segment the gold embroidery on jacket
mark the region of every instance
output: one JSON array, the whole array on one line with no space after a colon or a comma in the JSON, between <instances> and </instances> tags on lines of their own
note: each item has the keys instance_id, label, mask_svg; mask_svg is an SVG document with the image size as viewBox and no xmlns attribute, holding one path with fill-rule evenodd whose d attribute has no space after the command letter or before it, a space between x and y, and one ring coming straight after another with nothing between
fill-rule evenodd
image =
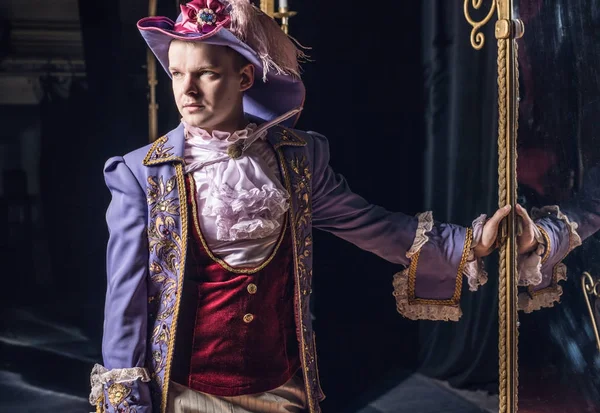
<instances>
[{"instance_id":1,"label":"gold embroidery on jacket","mask_svg":"<svg viewBox=\"0 0 600 413\"><path fill-rule=\"evenodd\" d=\"M148 297L150 321L152 328L149 344L154 349L150 356L152 363L152 378L161 392L161 404L165 406L170 370L170 364L174 342L183 268L186 246L186 219L185 202L181 203L181 197L185 195L185 189L179 184L179 176L183 176L182 165L175 165L176 174L165 182L163 177L148 176L147 199L150 218L148 228L148 244L150 255L153 261L149 265L149 278L156 295ZM172 193L179 186L178 196ZM183 222L182 227L178 228L179 221Z\"/></svg>"},{"instance_id":2,"label":"gold embroidery on jacket","mask_svg":"<svg viewBox=\"0 0 600 413\"><path fill-rule=\"evenodd\" d=\"M108 387L108 398L110 403L116 408L130 395L132 391L131 388L126 386L122 383L114 383Z\"/></svg>"},{"instance_id":3,"label":"gold embroidery on jacket","mask_svg":"<svg viewBox=\"0 0 600 413\"><path fill-rule=\"evenodd\" d=\"M162 162L173 155L171 152L174 148L171 146L165 148L165 145L169 138L165 135L158 139L154 143L151 147L143 162L144 165L151 165L157 162Z\"/></svg>"},{"instance_id":4,"label":"gold embroidery on jacket","mask_svg":"<svg viewBox=\"0 0 600 413\"><path fill-rule=\"evenodd\" d=\"M311 256L312 238L309 234L302 239L303 234L310 233L310 228L312 224L311 181L311 171L306 156L296 156L287 162L282 152L278 150L279 159L283 170L283 175L287 189L296 201L296 208L291 213L291 226L294 249L295 275L295 300L298 313L296 318L299 325L300 352L302 365L302 370L306 387L310 413L320 412L319 405L315 401L315 396L321 400L322 393L316 376L317 372L314 343L312 336L304 323L304 319L308 316L309 310L308 306L312 271L308 269L307 261Z\"/></svg>"}]
</instances>

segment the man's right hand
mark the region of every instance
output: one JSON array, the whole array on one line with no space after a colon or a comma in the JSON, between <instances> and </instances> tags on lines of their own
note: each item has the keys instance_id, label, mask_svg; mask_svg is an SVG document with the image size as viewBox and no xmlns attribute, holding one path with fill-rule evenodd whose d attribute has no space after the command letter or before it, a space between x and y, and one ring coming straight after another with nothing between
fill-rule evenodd
<instances>
[{"instance_id":1,"label":"man's right hand","mask_svg":"<svg viewBox=\"0 0 600 413\"><path fill-rule=\"evenodd\" d=\"M516 211L519 217L518 218L520 221L522 230L520 235L518 236L517 240L518 254L526 254L536 250L538 246L538 242L536 238L536 228L535 224L528 214L526 210L520 205L516 205Z\"/></svg>"}]
</instances>

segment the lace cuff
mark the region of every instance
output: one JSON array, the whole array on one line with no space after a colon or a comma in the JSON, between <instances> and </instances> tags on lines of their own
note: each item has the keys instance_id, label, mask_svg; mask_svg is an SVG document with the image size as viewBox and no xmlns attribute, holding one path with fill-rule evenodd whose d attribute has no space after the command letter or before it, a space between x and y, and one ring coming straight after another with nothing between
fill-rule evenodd
<instances>
[{"instance_id":1,"label":"lace cuff","mask_svg":"<svg viewBox=\"0 0 600 413\"><path fill-rule=\"evenodd\" d=\"M548 259L551 248L549 236L543 228L539 226L535 226L534 229L536 242L538 242L538 246L536 250L526 255L519 256L518 261L518 273L519 277L518 284L520 286L539 285L542 281L542 266Z\"/></svg>"},{"instance_id":2,"label":"lace cuff","mask_svg":"<svg viewBox=\"0 0 600 413\"><path fill-rule=\"evenodd\" d=\"M450 321L458 321L463 313L458 305L448 306L433 302L411 303L415 299L410 299L408 295L414 295L414 291L410 294L409 281L409 277L410 267L394 275L393 284L397 311L405 317L412 320Z\"/></svg>"},{"instance_id":3,"label":"lace cuff","mask_svg":"<svg viewBox=\"0 0 600 413\"><path fill-rule=\"evenodd\" d=\"M475 257L474 250L481 241L484 226L488 216L484 214L475 219L472 224L473 232L473 238L468 258L463 271L463 275L467 277L470 291L477 291L478 288L486 283L488 279L488 275L485 268L483 259Z\"/></svg>"},{"instance_id":4,"label":"lace cuff","mask_svg":"<svg viewBox=\"0 0 600 413\"><path fill-rule=\"evenodd\" d=\"M558 282L566 280L566 276L567 270L564 264L560 263L554 268L553 281L552 286L536 291L523 292L518 294L518 309L526 313L530 313L541 309L553 307L555 303L559 301L563 291Z\"/></svg>"},{"instance_id":5,"label":"lace cuff","mask_svg":"<svg viewBox=\"0 0 600 413\"><path fill-rule=\"evenodd\" d=\"M147 370L141 367L108 370L97 363L93 368L90 376L91 392L89 398L89 403L95 406L103 406L107 400L111 406L107 406L107 410L121 411L120 406L130 406L140 405L143 401L143 393L148 393L138 389L133 389L140 386L136 385L137 380L144 383L150 382L150 377ZM106 411L103 408L99 411Z\"/></svg>"},{"instance_id":6,"label":"lace cuff","mask_svg":"<svg viewBox=\"0 0 600 413\"><path fill-rule=\"evenodd\" d=\"M427 233L431 232L434 224L433 215L431 211L427 211L418 215L418 224L416 232L414 241L409 251L407 252L406 257L410 259L421 250L421 249L429 240Z\"/></svg>"}]
</instances>

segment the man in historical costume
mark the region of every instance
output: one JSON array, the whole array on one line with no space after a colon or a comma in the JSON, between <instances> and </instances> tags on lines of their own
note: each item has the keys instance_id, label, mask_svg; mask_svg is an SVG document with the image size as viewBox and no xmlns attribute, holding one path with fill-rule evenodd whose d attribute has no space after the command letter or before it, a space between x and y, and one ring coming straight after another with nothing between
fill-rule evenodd
<instances>
[{"instance_id":1,"label":"man in historical costume","mask_svg":"<svg viewBox=\"0 0 600 413\"><path fill-rule=\"evenodd\" d=\"M495 248L498 224L511 208L499 209L489 221L482 215L468 228L435 222L430 212L411 217L375 206L350 191L346 181L329 167L328 141L320 134L292 129L302 107L305 91L297 69L300 52L274 21L246 0L195 0L183 3L177 23L161 16L142 19L137 25L143 37L172 79L175 100L182 117L181 125L151 145L107 161L104 174L113 197L106 216L110 234L107 256L107 288L103 348L104 366L94 366L90 399L100 412L318 412L323 395L319 383L315 343L309 310L312 272L312 227L327 231L406 269L392 280L399 313L412 319L457 320L460 316L459 300L464 275L472 291L487 280L481 259Z\"/></svg>"}]
</instances>

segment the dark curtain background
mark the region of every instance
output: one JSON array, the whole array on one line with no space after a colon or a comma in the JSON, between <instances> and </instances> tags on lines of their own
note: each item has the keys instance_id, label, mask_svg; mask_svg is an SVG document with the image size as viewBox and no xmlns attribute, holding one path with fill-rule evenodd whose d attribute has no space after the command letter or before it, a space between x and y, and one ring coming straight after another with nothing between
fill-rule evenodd
<instances>
[{"instance_id":1,"label":"dark curtain background","mask_svg":"<svg viewBox=\"0 0 600 413\"><path fill-rule=\"evenodd\" d=\"M348 8L345 3L321 1L299 1L291 3L300 13L291 20L291 34L301 42L313 48L309 52L314 61L305 65L304 79L307 89L305 109L298 125L300 129L315 130L327 136L330 142L332 167L347 178L351 188L371 202L392 210L415 214L422 209L424 133L420 28L421 8L418 2L386 2L373 9L373 19L367 24L357 22L357 3ZM325 412L351 411L353 406L360 404L360 395L376 386L378 391L384 390L376 385L393 370L416 368L417 323L404 319L396 312L391 277L400 269L327 233L315 232L314 305L319 362L323 388L327 398L322 405Z\"/></svg>"},{"instance_id":2,"label":"dark curtain background","mask_svg":"<svg viewBox=\"0 0 600 413\"><path fill-rule=\"evenodd\" d=\"M436 220L467 225L481 213L493 213L497 207L497 130L496 41L494 37L494 18L483 30L487 41L482 50L476 51L471 46L469 38L471 28L466 21L461 7L455 3L442 0L427 0L422 2L423 13L422 28L422 55L425 77L425 92L426 98L425 209L433 210ZM498 346L497 253L487 259L488 283L475 293L470 292L464 282L461 306L464 314L458 323L432 322L421 322L419 329L419 353L420 371L429 376L449 381L452 385L461 388L482 389L492 392L498 392ZM482 17L489 10L485 4L480 12L472 12L473 18Z\"/></svg>"},{"instance_id":3,"label":"dark curtain background","mask_svg":"<svg viewBox=\"0 0 600 413\"><path fill-rule=\"evenodd\" d=\"M118 0L108 0L100 2L79 1L79 6L88 83L89 87L85 102L79 105L75 113L84 120L84 124L76 133L78 143L67 148L73 158L78 158L78 168L72 171L79 183L74 190L78 195L77 212L73 215L78 219L70 225L78 232L78 241L72 249L80 261L78 276L82 277L79 306L90 310L79 313L83 320L82 326L96 343L100 341L102 329L104 295L106 287L105 263L105 249L108 236L104 215L111 196L105 186L102 172L104 163L111 156L122 155L148 143L148 135L145 62L145 51L136 40L139 35L135 29L136 14L147 12L147 3L139 0L128 2L127 8Z\"/></svg>"}]
</instances>

